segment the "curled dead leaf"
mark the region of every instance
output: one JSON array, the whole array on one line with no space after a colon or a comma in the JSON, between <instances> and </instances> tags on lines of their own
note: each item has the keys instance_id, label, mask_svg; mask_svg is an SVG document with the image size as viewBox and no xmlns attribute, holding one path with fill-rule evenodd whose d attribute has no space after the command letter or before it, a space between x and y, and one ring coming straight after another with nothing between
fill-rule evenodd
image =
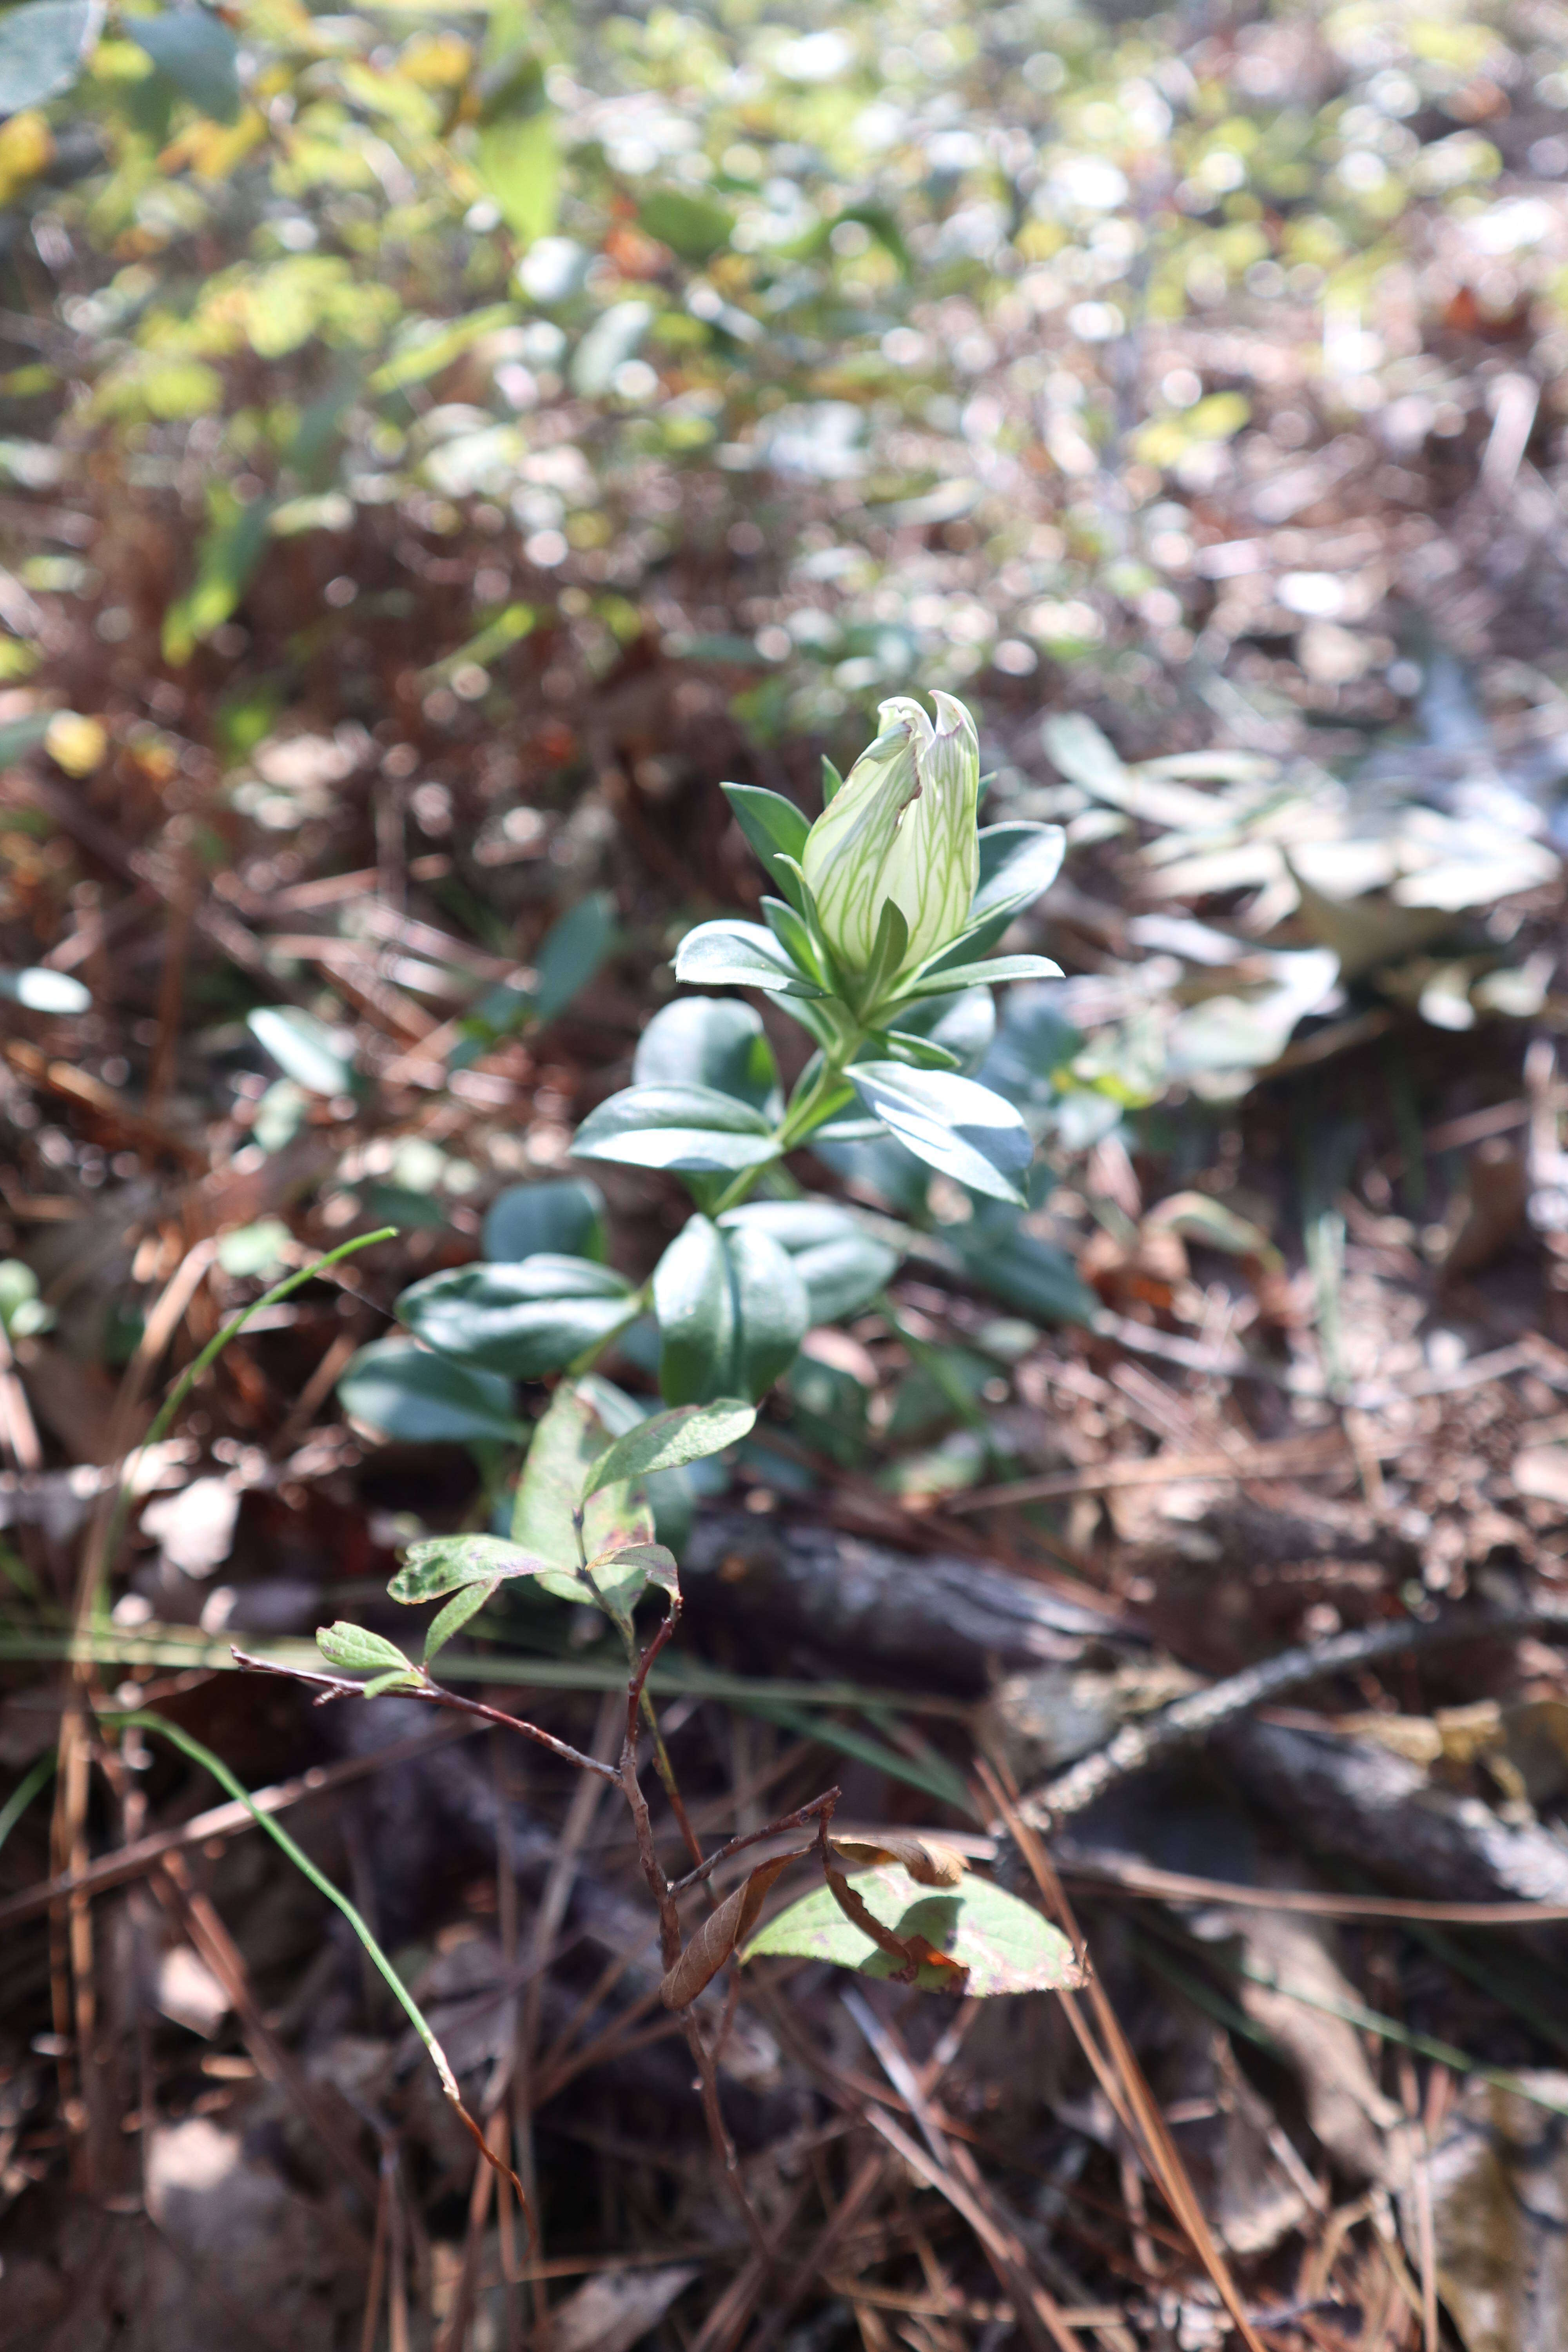
<instances>
[{"instance_id":1,"label":"curled dead leaf","mask_svg":"<svg viewBox=\"0 0 1568 2352\"><path fill-rule=\"evenodd\" d=\"M871 1840L830 1839L831 1851L848 1863L864 1865L891 1862L899 1864L918 1885L934 1887L956 1887L968 1865L964 1856L942 1842L895 1832Z\"/></svg>"},{"instance_id":2,"label":"curled dead leaf","mask_svg":"<svg viewBox=\"0 0 1568 2352\"><path fill-rule=\"evenodd\" d=\"M661 1982L660 1994L667 2008L682 2010L701 1992L754 1927L767 1892L786 1865L811 1850L800 1849L770 1859L752 1870L740 1886L701 1923Z\"/></svg>"}]
</instances>

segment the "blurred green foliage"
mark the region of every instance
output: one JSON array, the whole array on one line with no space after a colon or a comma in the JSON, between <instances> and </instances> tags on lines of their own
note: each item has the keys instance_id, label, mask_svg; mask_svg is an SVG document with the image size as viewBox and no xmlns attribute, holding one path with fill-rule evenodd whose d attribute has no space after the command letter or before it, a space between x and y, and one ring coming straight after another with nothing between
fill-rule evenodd
<instances>
[{"instance_id":1,"label":"blurred green foliage","mask_svg":"<svg viewBox=\"0 0 1568 2352\"><path fill-rule=\"evenodd\" d=\"M1184 517L1266 433L1256 357L1223 348L1222 324L1319 344L1316 395L1324 436L1404 399L1435 415L1453 391L1421 338L1390 336L1385 304L1453 299L1453 254L1430 282L1436 219L1475 246L1470 297L1488 316L1563 293L1552 240L1495 202L1494 116L1568 104L1568 79L1520 14L1429 1L1137 16L1058 0L966 10L941 0L850 9L439 9L396 1L329 15L284 0L95 14L74 0L30 0L0 21L0 172L11 306L48 325L8 379L0 475L40 491L77 480L179 518L170 576L153 583L158 657L178 670L224 637L260 576L304 542L321 603L292 614L291 657L315 656L378 616L353 598L368 533L413 530L434 566L470 547L467 616L450 614L412 686L441 717L469 704L501 718L511 649L563 628L591 678L642 628L732 668L734 705L758 741L835 720L906 682L960 688L989 668L1005 682L1058 660L1137 685L1148 640L1182 651ZM142 646L142 616L107 551L43 558L34 590L88 600L105 642ZM776 613L709 613L668 572L700 549L770 566ZM9 606L3 668L26 676L47 636ZM1172 362L1163 335L1213 321L1206 363ZM240 756L270 681L216 730Z\"/></svg>"}]
</instances>

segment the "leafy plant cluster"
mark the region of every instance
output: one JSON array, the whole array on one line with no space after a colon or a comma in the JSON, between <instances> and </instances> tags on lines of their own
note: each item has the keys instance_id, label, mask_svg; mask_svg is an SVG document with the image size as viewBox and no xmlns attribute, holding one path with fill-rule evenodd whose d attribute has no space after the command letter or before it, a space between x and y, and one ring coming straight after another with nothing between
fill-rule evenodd
<instances>
[{"instance_id":1,"label":"leafy plant cluster","mask_svg":"<svg viewBox=\"0 0 1568 2352\"><path fill-rule=\"evenodd\" d=\"M900 1265L899 1226L799 1188L785 1165L796 1150L898 1144L910 1165L943 1175L1006 1221L1015 1254L1027 1257L1028 1238L1016 1230L1035 1141L1017 1103L971 1076L993 1042L992 984L1055 975L1058 968L1039 955L993 955L1007 929L1055 877L1063 847L1058 827L1016 822L978 829L979 751L968 713L951 703L936 733L917 703L884 705L884 730L843 783L828 770L824 814L814 825L784 797L754 786L727 785L731 804L779 895L763 898L763 924L725 918L700 925L680 942L677 978L761 991L808 1032L815 1048L786 1097L760 1014L743 1001L700 993L678 999L651 1019L637 1045L630 1085L588 1115L571 1146L575 1158L679 1174L696 1209L641 1285L609 1265L602 1198L580 1179L513 1190L490 1211L480 1263L425 1277L403 1295L396 1310L418 1346L385 1341L363 1352L344 1380L344 1399L363 1420L413 1429L434 1401L448 1434L469 1401L480 1417L465 1433L483 1440L513 1429L510 1382L585 1370L607 1349L649 1326L660 1394L673 1406L738 1395L757 1402L788 1372L808 1328L861 1312L881 1294ZM902 902L892 855L913 840L916 855ZM858 898L846 908L844 881L858 876ZM952 840L932 816L948 806Z\"/></svg>"},{"instance_id":2,"label":"leafy plant cluster","mask_svg":"<svg viewBox=\"0 0 1568 2352\"><path fill-rule=\"evenodd\" d=\"M791 581L779 614L697 622L688 646L751 669L736 702L757 736L832 723L912 677L960 689L994 657L1014 677L1047 659L1125 666L1140 636L1193 604L1179 525L1266 423L1256 386L1161 357L1161 331L1225 302L1296 305L1337 322L1325 400L1343 424L1386 398L1469 399L1436 360L1415 370L1363 330L1415 207L1472 210L1501 169L1489 123L1510 89L1554 79L1500 10L1266 18L1184 60L1162 25L1031 0L962 20L923 0L830 26L664 9L586 21L558 6L328 16L274 0L226 10L24 0L0 29L0 190L44 262L58 334L8 377L0 472L26 491L58 489L85 443L106 453L101 478L181 523L179 578L156 589L149 656L183 669L223 635L268 580L294 667L353 641L374 593L383 631L407 614L408 586L380 578L354 609L321 601L331 579L361 576L393 520L448 553L467 533L470 585L411 664L447 723L509 707L509 678L557 630L597 675L667 599L672 483L704 482L706 534L745 526L759 506ZM240 759L272 725L283 684L265 660L222 698L216 749ZM68 548L30 559L32 593L91 611L103 583ZM972 541L984 564L889 563L878 534L913 527ZM31 673L51 632L27 621L0 648L10 677ZM110 631L142 628L131 568L110 584ZM807 516L848 499L837 545L802 531ZM492 562L498 515L522 542L521 577ZM1127 335L1147 333L1151 365L1125 365Z\"/></svg>"},{"instance_id":3,"label":"leafy plant cluster","mask_svg":"<svg viewBox=\"0 0 1568 2352\"><path fill-rule=\"evenodd\" d=\"M591 1186L571 1181L513 1191L495 1204L487 1238L500 1255L417 1282L397 1304L413 1339L364 1350L342 1383L352 1411L419 1433L490 1444L519 1440L510 1383L563 1374L529 1442L506 1532L461 1532L413 1543L388 1590L403 1605L438 1603L417 1664L388 1637L350 1622L321 1630L318 1643L333 1669L366 1675L365 1696L395 1692L464 1706L432 1680L432 1662L497 1594L516 1581L603 1613L624 1643L630 1678L621 1779L662 1926L666 2002L683 2012L753 1934L764 1895L790 1856L770 1858L684 1940L674 1900L711 1862L673 1888L657 1857L635 1765L639 1715L678 1818L685 1815L647 1696L647 1675L681 1610L678 1559L659 1536L658 1490L743 1437L813 1322L857 1312L882 1293L900 1254L833 1200L800 1193L784 1163L799 1148L883 1139L982 1198L1020 1209L1033 1138L1016 1105L965 1074L962 1035L989 1041L989 984L1057 973L1046 958L989 954L1057 873L1060 831L1039 824L978 828L979 746L968 711L939 694L937 724L912 700L884 705L881 731L845 780L830 772L816 824L779 794L727 786L741 824L776 887L760 925L722 918L689 932L677 957L677 977L763 990L806 1028L815 1048L786 1098L760 1016L745 1003L700 993L671 1003L647 1024L627 1087L599 1107L577 1130L576 1156L681 1175L695 1208L640 1287L606 1264L602 1205ZM772 1925L753 1948L834 1958L934 1989L999 1993L1071 1982L1074 1961L1064 1938L1000 1889L964 1893L960 1858L914 1841L848 1845L827 1839L834 1791L779 1827L815 1824L825 1887ZM643 1316L652 1318L664 1411L651 1413L589 1367ZM651 1590L663 1596L663 1622L641 1650L634 1613ZM877 1911L839 1864L869 1864ZM708 2063L695 2019L688 2021L700 2067Z\"/></svg>"}]
</instances>

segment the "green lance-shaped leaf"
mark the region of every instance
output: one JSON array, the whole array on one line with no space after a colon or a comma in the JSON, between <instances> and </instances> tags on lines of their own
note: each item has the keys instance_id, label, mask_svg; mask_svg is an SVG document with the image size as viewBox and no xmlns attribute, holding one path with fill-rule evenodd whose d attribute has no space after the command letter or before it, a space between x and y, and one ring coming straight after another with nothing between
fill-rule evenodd
<instances>
[{"instance_id":1,"label":"green lance-shaped leaf","mask_svg":"<svg viewBox=\"0 0 1568 2352\"><path fill-rule=\"evenodd\" d=\"M615 1442L591 1467L584 1489L584 1496L619 1480L637 1480L658 1471L676 1468L720 1452L749 1432L756 1419L756 1406L738 1398L722 1398L708 1403L685 1406L654 1415Z\"/></svg>"},{"instance_id":2,"label":"green lance-shaped leaf","mask_svg":"<svg viewBox=\"0 0 1568 2352\"><path fill-rule=\"evenodd\" d=\"M401 1339L374 1341L353 1356L338 1383L338 1395L347 1413L395 1443L515 1444L522 1433L514 1411L510 1383L498 1375L479 1371Z\"/></svg>"},{"instance_id":3,"label":"green lance-shaped leaf","mask_svg":"<svg viewBox=\"0 0 1568 2352\"><path fill-rule=\"evenodd\" d=\"M1033 954L1020 954L977 961L955 964L945 961L898 984L908 1000L963 990L973 985L998 985L1017 981L1047 980L1063 977L1060 966L1052 960Z\"/></svg>"},{"instance_id":4,"label":"green lance-shaped leaf","mask_svg":"<svg viewBox=\"0 0 1568 2352\"><path fill-rule=\"evenodd\" d=\"M698 926L681 940L676 958L676 977L693 985L725 984L752 987L791 996L819 998L827 992L795 962L790 950L767 929L735 918L721 918Z\"/></svg>"},{"instance_id":5,"label":"green lance-shaped leaf","mask_svg":"<svg viewBox=\"0 0 1568 2352\"><path fill-rule=\"evenodd\" d=\"M533 1013L540 1024L552 1021L598 973L616 942L616 928L615 903L607 892L597 891L588 893L553 924L534 956Z\"/></svg>"},{"instance_id":6,"label":"green lance-shaped leaf","mask_svg":"<svg viewBox=\"0 0 1568 2352\"><path fill-rule=\"evenodd\" d=\"M1066 1937L1026 1903L985 1881L968 1875L953 1889L921 1886L901 1866L889 1864L853 1875L848 1884L876 1920L902 1942L916 1937L942 1956L947 1966L921 1965L913 1981L920 1989L980 1997L1076 1989L1083 1981L1082 1970ZM810 1958L853 1969L870 1977L888 1978L897 1974L899 1962L851 1920L826 1885L790 1906L753 1935L741 1956L745 1962L765 1956Z\"/></svg>"},{"instance_id":7,"label":"green lance-shaped leaf","mask_svg":"<svg viewBox=\"0 0 1568 2352\"><path fill-rule=\"evenodd\" d=\"M976 1076L996 1034L996 1003L989 987L979 984L949 995L922 995L900 1006L896 1016L898 1032L907 1044L912 1039L924 1041L953 1055L962 1075Z\"/></svg>"},{"instance_id":8,"label":"green lance-shaped leaf","mask_svg":"<svg viewBox=\"0 0 1568 2352\"><path fill-rule=\"evenodd\" d=\"M983 1194L1023 1205L1019 1181L1033 1157L1033 1141L1020 1114L1008 1101L972 1080L950 1073L917 1070L897 1063L884 1062L853 1066L848 1074L866 1106L909 1150L946 1175Z\"/></svg>"},{"instance_id":9,"label":"green lance-shaped leaf","mask_svg":"<svg viewBox=\"0 0 1568 2352\"><path fill-rule=\"evenodd\" d=\"M422 1662L426 1669L447 1643L479 1612L499 1588L496 1583L473 1583L460 1588L431 1622L427 1627Z\"/></svg>"},{"instance_id":10,"label":"green lance-shaped leaf","mask_svg":"<svg viewBox=\"0 0 1568 2352\"><path fill-rule=\"evenodd\" d=\"M829 1323L859 1312L879 1295L897 1271L900 1254L887 1241L865 1230L851 1212L832 1202L752 1202L723 1213L718 1221L723 1232L743 1229L764 1234L788 1255L806 1288L810 1323Z\"/></svg>"},{"instance_id":11,"label":"green lance-shaped leaf","mask_svg":"<svg viewBox=\"0 0 1568 2352\"><path fill-rule=\"evenodd\" d=\"M373 398L427 379L442 372L477 342L513 323L518 316L517 307L508 301L470 310L456 320L416 316L406 320L393 338L387 359L371 373L363 389Z\"/></svg>"},{"instance_id":12,"label":"green lance-shaped leaf","mask_svg":"<svg viewBox=\"0 0 1568 2352\"><path fill-rule=\"evenodd\" d=\"M437 1599L465 1586L479 1583L492 1586L507 1579L538 1576L551 1570L552 1561L517 1543L490 1535L466 1533L423 1539L407 1546L403 1565L387 1586L390 1596L403 1604L416 1604Z\"/></svg>"},{"instance_id":13,"label":"green lance-shaped leaf","mask_svg":"<svg viewBox=\"0 0 1568 2352\"><path fill-rule=\"evenodd\" d=\"M552 1253L602 1264L606 1259L605 1205L601 1191L587 1179L574 1178L510 1187L498 1195L486 1214L481 1237L481 1257L489 1264L518 1263L538 1253Z\"/></svg>"},{"instance_id":14,"label":"green lance-shaped leaf","mask_svg":"<svg viewBox=\"0 0 1568 2352\"><path fill-rule=\"evenodd\" d=\"M564 1368L590 1349L603 1344L639 1312L637 1297L619 1273L590 1260L540 1251L519 1264L478 1265L444 1271L415 1284L397 1299L399 1318L426 1344L463 1363L515 1379L535 1379Z\"/></svg>"},{"instance_id":15,"label":"green lance-shaped leaf","mask_svg":"<svg viewBox=\"0 0 1568 2352\"><path fill-rule=\"evenodd\" d=\"M408 1547L404 1565L388 1585L389 1595L402 1603L416 1604L449 1594L453 1596L427 1627L424 1654L426 1667L445 1644L488 1602L506 1580L548 1575L551 1563L513 1543L488 1535L463 1534L423 1540Z\"/></svg>"},{"instance_id":16,"label":"green lance-shaped leaf","mask_svg":"<svg viewBox=\"0 0 1568 2352\"><path fill-rule=\"evenodd\" d=\"M962 932L967 921L978 876L977 811L979 782L978 741L971 714L955 698L936 692L937 724L911 697L895 697L879 706L880 732L809 833L802 863L829 948L845 971L863 975L877 956L885 905L898 905L907 926L907 942L898 969L914 969Z\"/></svg>"},{"instance_id":17,"label":"green lance-shaped leaf","mask_svg":"<svg viewBox=\"0 0 1568 2352\"><path fill-rule=\"evenodd\" d=\"M329 1664L341 1671L371 1674L375 1679L365 1694L371 1696L395 1685L417 1685L421 1677L396 1643L371 1631L342 1620L317 1630L317 1646Z\"/></svg>"},{"instance_id":18,"label":"green lance-shaped leaf","mask_svg":"<svg viewBox=\"0 0 1568 2352\"><path fill-rule=\"evenodd\" d=\"M792 801L762 787L727 782L721 787L747 841L778 888L791 903L798 906L798 882L792 866L802 859L810 829L809 821Z\"/></svg>"},{"instance_id":19,"label":"green lance-shaped leaf","mask_svg":"<svg viewBox=\"0 0 1568 2352\"><path fill-rule=\"evenodd\" d=\"M658 1084L629 1087L596 1108L578 1129L572 1147L575 1156L649 1168L703 1173L732 1172L764 1164L779 1156L771 1122L749 1105L708 1086Z\"/></svg>"},{"instance_id":20,"label":"green lance-shaped leaf","mask_svg":"<svg viewBox=\"0 0 1568 2352\"><path fill-rule=\"evenodd\" d=\"M833 995L839 984L806 887L797 870L795 877L802 908L767 895L760 901L766 925L795 971L810 980L820 990ZM810 1026L812 1016L800 1011L803 1002L815 1004L818 1000L784 994L783 1009ZM787 868L791 861L781 861Z\"/></svg>"},{"instance_id":21,"label":"green lance-shaped leaf","mask_svg":"<svg viewBox=\"0 0 1568 2352\"><path fill-rule=\"evenodd\" d=\"M236 612L267 550L274 500L263 496L242 505L225 481L212 480L207 490L208 522L196 551L195 579L187 591L171 601L164 611L162 635L163 658L178 668L190 661L197 645L208 639Z\"/></svg>"},{"instance_id":22,"label":"green lance-shaped leaf","mask_svg":"<svg viewBox=\"0 0 1568 2352\"><path fill-rule=\"evenodd\" d=\"M891 993L894 976L905 967L909 940L909 925L903 908L890 897L883 901L872 950L858 994L858 1000L864 1008L874 1007L885 993Z\"/></svg>"},{"instance_id":23,"label":"green lance-shaped leaf","mask_svg":"<svg viewBox=\"0 0 1568 2352\"><path fill-rule=\"evenodd\" d=\"M879 1058L903 1063L919 1069L957 1071L962 1067L960 1056L933 1040L900 1028L868 1031L868 1042L878 1048Z\"/></svg>"}]
</instances>

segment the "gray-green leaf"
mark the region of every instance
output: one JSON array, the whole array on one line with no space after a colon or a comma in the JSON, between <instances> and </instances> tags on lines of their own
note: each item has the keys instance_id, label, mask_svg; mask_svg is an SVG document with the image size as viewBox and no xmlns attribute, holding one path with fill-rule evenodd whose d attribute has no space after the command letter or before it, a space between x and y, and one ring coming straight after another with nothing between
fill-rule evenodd
<instances>
[{"instance_id":1,"label":"gray-green leaf","mask_svg":"<svg viewBox=\"0 0 1568 2352\"><path fill-rule=\"evenodd\" d=\"M660 1332L660 1391L671 1404L693 1404L740 1394L757 1401L788 1367L810 1322L810 1303L803 1279L786 1254L764 1233L753 1227L721 1230L705 1217L693 1216L662 1257L653 1277L653 1300Z\"/></svg>"},{"instance_id":2,"label":"gray-green leaf","mask_svg":"<svg viewBox=\"0 0 1568 2352\"><path fill-rule=\"evenodd\" d=\"M970 923L1000 911L1017 912L1034 902L1050 887L1060 868L1067 838L1062 827L1025 822L1010 822L982 829L979 835L980 864L978 883L970 911Z\"/></svg>"},{"instance_id":3,"label":"gray-green leaf","mask_svg":"<svg viewBox=\"0 0 1568 2352\"><path fill-rule=\"evenodd\" d=\"M240 46L227 26L205 6L195 5L166 8L157 16L125 16L121 21L124 31L200 112L216 121L232 123L238 115L240 94L237 68Z\"/></svg>"},{"instance_id":4,"label":"gray-green leaf","mask_svg":"<svg viewBox=\"0 0 1568 2352\"><path fill-rule=\"evenodd\" d=\"M897 1063L871 1063L851 1066L848 1075L866 1106L910 1152L954 1180L984 1194L1023 1205L1018 1182L1033 1157L1033 1141L1021 1117L1009 1102L972 1080L944 1072L919 1071Z\"/></svg>"},{"instance_id":5,"label":"gray-green leaf","mask_svg":"<svg viewBox=\"0 0 1568 2352\"><path fill-rule=\"evenodd\" d=\"M765 1234L787 1253L806 1287L810 1324L831 1322L859 1312L879 1295L897 1271L900 1255L888 1242L865 1231L850 1211L829 1202L753 1202L724 1213L719 1221L723 1231L745 1228Z\"/></svg>"},{"instance_id":6,"label":"gray-green leaf","mask_svg":"<svg viewBox=\"0 0 1568 2352\"><path fill-rule=\"evenodd\" d=\"M307 1091L328 1098L351 1093L353 1078L353 1043L351 1034L331 1028L293 1007L260 1007L249 1013L247 1024L258 1041L289 1078Z\"/></svg>"},{"instance_id":7,"label":"gray-green leaf","mask_svg":"<svg viewBox=\"0 0 1568 2352\"><path fill-rule=\"evenodd\" d=\"M534 960L533 1012L541 1024L552 1021L597 974L615 945L616 927L614 901L606 892L597 891L587 894L555 923L542 941Z\"/></svg>"},{"instance_id":8,"label":"gray-green leaf","mask_svg":"<svg viewBox=\"0 0 1568 2352\"><path fill-rule=\"evenodd\" d=\"M1024 1231L1016 1220L1000 1212L986 1213L966 1224L944 1226L942 1236L957 1251L971 1279L1004 1304L1047 1323L1093 1324L1100 1303L1079 1275L1071 1258L1062 1250Z\"/></svg>"},{"instance_id":9,"label":"gray-green leaf","mask_svg":"<svg viewBox=\"0 0 1568 2352\"><path fill-rule=\"evenodd\" d=\"M754 987L788 995L820 999L826 992L799 970L781 942L764 927L724 917L698 926L682 940L676 959L676 978L695 984L726 984Z\"/></svg>"},{"instance_id":10,"label":"gray-green leaf","mask_svg":"<svg viewBox=\"0 0 1568 2352\"><path fill-rule=\"evenodd\" d=\"M783 1108L776 1059L756 1011L741 1000L695 996L677 1000L654 1015L638 1042L632 1070L633 1085L700 1085L739 1099L769 1119L776 1119Z\"/></svg>"},{"instance_id":11,"label":"gray-green leaf","mask_svg":"<svg viewBox=\"0 0 1568 2352\"><path fill-rule=\"evenodd\" d=\"M548 1252L602 1263L606 1256L605 1206L602 1193L588 1179L574 1178L511 1187L499 1194L487 1213L481 1235L481 1255L490 1264L521 1262L538 1252Z\"/></svg>"},{"instance_id":12,"label":"gray-green leaf","mask_svg":"<svg viewBox=\"0 0 1568 2352\"><path fill-rule=\"evenodd\" d=\"M790 867L781 862L781 856L797 863L803 857L810 821L793 802L762 787L726 782L722 788L745 837L775 884L793 903L798 904L799 882Z\"/></svg>"},{"instance_id":13,"label":"gray-green leaf","mask_svg":"<svg viewBox=\"0 0 1568 2352\"><path fill-rule=\"evenodd\" d=\"M338 1395L347 1413L389 1440L405 1444L456 1443L514 1443L523 1434L514 1413L510 1382L497 1376L475 1370L402 1339L391 1339L372 1343L355 1355L338 1382Z\"/></svg>"},{"instance_id":14,"label":"gray-green leaf","mask_svg":"<svg viewBox=\"0 0 1568 2352\"><path fill-rule=\"evenodd\" d=\"M29 4L11 10L0 19L0 114L8 115L39 105L64 89L73 80L82 58L96 39L102 19L100 0L29 0Z\"/></svg>"},{"instance_id":15,"label":"gray-green leaf","mask_svg":"<svg viewBox=\"0 0 1568 2352\"><path fill-rule=\"evenodd\" d=\"M779 1155L769 1121L751 1106L705 1085L634 1085L596 1108L578 1129L572 1147L575 1156L649 1168L702 1172L729 1172L765 1164Z\"/></svg>"},{"instance_id":16,"label":"gray-green leaf","mask_svg":"<svg viewBox=\"0 0 1568 2352\"><path fill-rule=\"evenodd\" d=\"M619 1273L586 1259L539 1251L521 1263L469 1265L428 1276L401 1295L395 1307L400 1319L426 1344L464 1363L516 1379L536 1379L561 1369L634 1319L639 1310L637 1297Z\"/></svg>"},{"instance_id":17,"label":"gray-green leaf","mask_svg":"<svg viewBox=\"0 0 1568 2352\"><path fill-rule=\"evenodd\" d=\"M1062 977L1061 967L1049 959L1031 954L1022 954L946 967L925 974L911 984L908 992L912 997L947 993L977 985L992 986L1016 981L1057 979Z\"/></svg>"},{"instance_id":18,"label":"gray-green leaf","mask_svg":"<svg viewBox=\"0 0 1568 2352\"><path fill-rule=\"evenodd\" d=\"M32 967L0 970L0 997L16 1003L30 1010L49 1014L71 1014L88 1010L92 1001L89 990L74 976L45 967Z\"/></svg>"}]
</instances>

